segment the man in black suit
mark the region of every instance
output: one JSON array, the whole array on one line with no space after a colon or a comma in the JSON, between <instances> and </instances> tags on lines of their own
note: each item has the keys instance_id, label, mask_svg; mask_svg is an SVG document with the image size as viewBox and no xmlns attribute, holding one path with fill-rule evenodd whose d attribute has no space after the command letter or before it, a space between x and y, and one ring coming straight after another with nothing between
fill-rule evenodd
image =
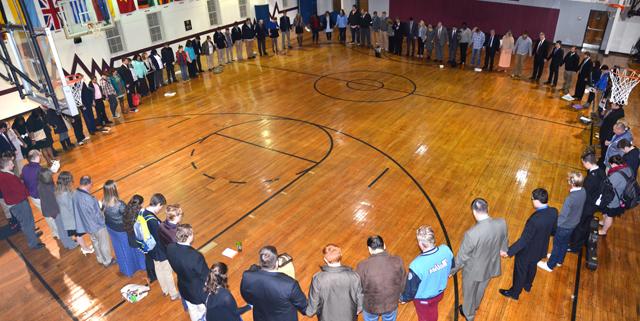
<instances>
[{"instance_id":1,"label":"man in black suit","mask_svg":"<svg viewBox=\"0 0 640 321\"><path fill-rule=\"evenodd\" d=\"M541 77L543 72L545 60L548 56L549 48L549 42L545 38L545 34L541 32L539 35L539 39L534 48L534 52L533 56L534 60L533 67L533 73L530 79L537 82Z\"/></svg>"},{"instance_id":2,"label":"man in black suit","mask_svg":"<svg viewBox=\"0 0 640 321\"><path fill-rule=\"evenodd\" d=\"M590 82L592 69L593 69L593 63L590 58L590 53L585 51L584 57L578 68L578 77L573 98L576 100L581 101L583 97L586 86Z\"/></svg>"},{"instance_id":3,"label":"man in black suit","mask_svg":"<svg viewBox=\"0 0 640 321\"><path fill-rule=\"evenodd\" d=\"M244 272L240 288L241 294L245 301L253 306L253 321L298 321L297 310L304 314L308 304L307 300L298 283L296 280L283 273L277 272L277 261L278 257L276 248L272 246L264 246L259 253L259 257L260 266L253 265L249 270Z\"/></svg>"},{"instance_id":4,"label":"man in black suit","mask_svg":"<svg viewBox=\"0 0 640 321\"><path fill-rule=\"evenodd\" d=\"M196 56L196 65L199 72L202 73L203 71L200 58L202 52L202 48L200 38L199 36L196 36L193 41L193 49Z\"/></svg>"},{"instance_id":5,"label":"man in black suit","mask_svg":"<svg viewBox=\"0 0 640 321\"><path fill-rule=\"evenodd\" d=\"M560 66L563 64L564 57L564 53L561 47L561 41L556 41L555 45L551 52L547 58L547 60L551 60L549 68L549 74L547 82L545 82L546 85L550 85L554 88L557 84L558 76Z\"/></svg>"},{"instance_id":6,"label":"man in black suit","mask_svg":"<svg viewBox=\"0 0 640 321\"><path fill-rule=\"evenodd\" d=\"M8 126L6 122L2 121L1 123L0 121L0 156L2 156L6 154L8 155L15 156L16 149L15 147L10 140L7 134L8 128Z\"/></svg>"},{"instance_id":7,"label":"man in black suit","mask_svg":"<svg viewBox=\"0 0 640 321\"><path fill-rule=\"evenodd\" d=\"M414 21L412 17L410 17L408 22L406 23L405 28L404 34L406 38L407 48L407 52L406 56L414 56L416 40L418 36L418 24Z\"/></svg>"},{"instance_id":8,"label":"man in black suit","mask_svg":"<svg viewBox=\"0 0 640 321\"><path fill-rule=\"evenodd\" d=\"M291 24L290 19L287 15L287 12L283 12L282 16L280 18L280 29L282 36L282 46L283 50L287 48L291 49L293 48L291 45L290 40L290 36Z\"/></svg>"},{"instance_id":9,"label":"man in black suit","mask_svg":"<svg viewBox=\"0 0 640 321\"><path fill-rule=\"evenodd\" d=\"M448 32L448 38L449 50L448 61L451 66L451 67L455 67L457 65L456 60L456 53L461 36L461 35L457 28L454 26L451 31Z\"/></svg>"},{"instance_id":10,"label":"man in black suit","mask_svg":"<svg viewBox=\"0 0 640 321\"><path fill-rule=\"evenodd\" d=\"M484 46L485 46L485 56L484 65L483 69L487 71L493 71L493 65L496 52L500 49L500 39L496 35L494 29L491 29L488 37L486 38Z\"/></svg>"},{"instance_id":11,"label":"man in black suit","mask_svg":"<svg viewBox=\"0 0 640 321\"><path fill-rule=\"evenodd\" d=\"M169 45L169 43L165 43L164 47L161 50L161 60L165 67L166 72L168 81L169 84L177 81L176 80L174 69L175 55L173 51Z\"/></svg>"},{"instance_id":12,"label":"man in black suit","mask_svg":"<svg viewBox=\"0 0 640 321\"><path fill-rule=\"evenodd\" d=\"M203 255L191 246L194 238L192 226L188 224L179 224L176 229L176 243L167 244L167 257L172 268L175 272L178 278L178 289L181 296L185 301L191 320L201 320L206 313L206 307L204 304L203 288L209 274L209 268Z\"/></svg>"},{"instance_id":13,"label":"man in black suit","mask_svg":"<svg viewBox=\"0 0 640 321\"><path fill-rule=\"evenodd\" d=\"M536 210L529 218L519 239L509 247L508 251L500 253L504 257L510 257L515 255L515 262L512 285L511 289L500 289L499 293L507 297L517 300L523 288L528 292L530 291L536 274L537 266L537 262L544 257L546 257L550 238L555 232L557 221L558 213L557 209L547 205L548 199L548 193L545 189L537 188L532 193L532 201L533 205Z\"/></svg>"},{"instance_id":14,"label":"man in black suit","mask_svg":"<svg viewBox=\"0 0 640 321\"><path fill-rule=\"evenodd\" d=\"M131 70L129 69L130 59L128 58L123 58L121 66L117 68L117 72L124 83L126 92L127 100L130 111L136 112L137 108L134 106L132 96L135 91L135 85Z\"/></svg>"},{"instance_id":15,"label":"man in black suit","mask_svg":"<svg viewBox=\"0 0 640 321\"><path fill-rule=\"evenodd\" d=\"M606 176L604 168L598 166L594 151L589 151L582 155L581 160L583 165L587 171L583 185L587 195L580 221L572 233L568 251L573 253L580 251L585 244L588 237L590 228L589 227L594 215L598 208L597 202L600 195L601 187L607 176Z\"/></svg>"}]
</instances>

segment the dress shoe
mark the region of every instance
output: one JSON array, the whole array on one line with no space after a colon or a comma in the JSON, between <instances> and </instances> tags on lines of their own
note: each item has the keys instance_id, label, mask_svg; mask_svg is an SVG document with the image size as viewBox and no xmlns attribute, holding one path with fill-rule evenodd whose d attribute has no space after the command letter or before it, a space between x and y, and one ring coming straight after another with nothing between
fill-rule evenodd
<instances>
[{"instance_id":1,"label":"dress shoe","mask_svg":"<svg viewBox=\"0 0 640 321\"><path fill-rule=\"evenodd\" d=\"M460 314L466 321L467 319L467 318L463 311L463 309L462 305L459 305L458 308Z\"/></svg>"},{"instance_id":2,"label":"dress shoe","mask_svg":"<svg viewBox=\"0 0 640 321\"><path fill-rule=\"evenodd\" d=\"M509 290L505 289L499 289L499 293L504 296L508 298L510 298L514 300L518 300L519 299L513 296L512 295Z\"/></svg>"}]
</instances>

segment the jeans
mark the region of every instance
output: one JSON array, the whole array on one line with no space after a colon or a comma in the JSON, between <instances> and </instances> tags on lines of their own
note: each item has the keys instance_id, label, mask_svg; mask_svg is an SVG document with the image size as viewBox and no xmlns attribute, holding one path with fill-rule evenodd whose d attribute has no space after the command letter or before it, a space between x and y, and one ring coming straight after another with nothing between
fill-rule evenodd
<instances>
[{"instance_id":1,"label":"jeans","mask_svg":"<svg viewBox=\"0 0 640 321\"><path fill-rule=\"evenodd\" d=\"M553 243L553 247L550 258L547 263L548 267L552 269L558 264L562 264L564 260L568 247L569 242L574 229L573 228L569 229L567 228L558 227L554 236Z\"/></svg>"},{"instance_id":2,"label":"jeans","mask_svg":"<svg viewBox=\"0 0 640 321\"><path fill-rule=\"evenodd\" d=\"M182 80L185 81L189 79L188 70L188 68L186 64L180 64L181 76Z\"/></svg>"},{"instance_id":3,"label":"jeans","mask_svg":"<svg viewBox=\"0 0 640 321\"><path fill-rule=\"evenodd\" d=\"M345 43L346 41L346 28L339 28L339 37L340 43Z\"/></svg>"},{"instance_id":4,"label":"jeans","mask_svg":"<svg viewBox=\"0 0 640 321\"><path fill-rule=\"evenodd\" d=\"M290 30L284 31L281 30L282 38L282 46L283 50L289 48L291 48L290 35Z\"/></svg>"},{"instance_id":5,"label":"jeans","mask_svg":"<svg viewBox=\"0 0 640 321\"><path fill-rule=\"evenodd\" d=\"M472 54L471 65L480 67L481 57L481 53L482 49L474 49L476 48L472 49Z\"/></svg>"},{"instance_id":6,"label":"jeans","mask_svg":"<svg viewBox=\"0 0 640 321\"><path fill-rule=\"evenodd\" d=\"M389 312L387 312L380 314L372 314L367 312L363 310L362 312L364 321L378 321L380 316L382 317L382 321L395 321L397 316L397 309L394 310Z\"/></svg>"},{"instance_id":7,"label":"jeans","mask_svg":"<svg viewBox=\"0 0 640 321\"><path fill-rule=\"evenodd\" d=\"M32 213L31 208L27 199L26 199L10 207L10 212L12 216L20 223L21 229L27 240L29 248L35 248L40 242L39 238L35 232L35 225L34 218Z\"/></svg>"}]
</instances>

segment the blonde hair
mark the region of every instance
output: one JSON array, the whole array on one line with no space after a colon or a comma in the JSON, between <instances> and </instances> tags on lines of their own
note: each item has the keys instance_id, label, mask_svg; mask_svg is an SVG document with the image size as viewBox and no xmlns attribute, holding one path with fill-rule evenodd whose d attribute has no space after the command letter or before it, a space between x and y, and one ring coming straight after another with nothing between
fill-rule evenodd
<instances>
[{"instance_id":1,"label":"blonde hair","mask_svg":"<svg viewBox=\"0 0 640 321\"><path fill-rule=\"evenodd\" d=\"M41 154L40 151L36 149L33 149L28 152L27 157L29 161L34 161L37 156L38 158Z\"/></svg>"},{"instance_id":2,"label":"blonde hair","mask_svg":"<svg viewBox=\"0 0 640 321\"><path fill-rule=\"evenodd\" d=\"M620 119L615 123L614 128L624 128L624 130L628 130L629 129L629 125L627 121L624 119Z\"/></svg>"},{"instance_id":3,"label":"blonde hair","mask_svg":"<svg viewBox=\"0 0 640 321\"><path fill-rule=\"evenodd\" d=\"M327 263L337 263L341 261L342 255L340 247L334 244L329 244L324 247L322 252Z\"/></svg>"},{"instance_id":4,"label":"blonde hair","mask_svg":"<svg viewBox=\"0 0 640 321\"><path fill-rule=\"evenodd\" d=\"M571 185L575 187L582 187L583 185L583 175L579 172L573 171L568 173L568 180Z\"/></svg>"},{"instance_id":5,"label":"blonde hair","mask_svg":"<svg viewBox=\"0 0 640 321\"><path fill-rule=\"evenodd\" d=\"M423 225L418 228L416 232L416 236L419 243L424 246L428 248L434 247L436 242L435 238L435 234L433 230L430 226Z\"/></svg>"}]
</instances>

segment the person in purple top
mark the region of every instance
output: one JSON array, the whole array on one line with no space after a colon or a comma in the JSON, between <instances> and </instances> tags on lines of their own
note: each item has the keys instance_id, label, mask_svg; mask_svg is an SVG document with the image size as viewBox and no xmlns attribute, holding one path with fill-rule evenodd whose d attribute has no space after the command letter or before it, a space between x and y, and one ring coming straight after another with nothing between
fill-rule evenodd
<instances>
[{"instance_id":1,"label":"person in purple top","mask_svg":"<svg viewBox=\"0 0 640 321\"><path fill-rule=\"evenodd\" d=\"M183 212L179 204L174 204L172 205L167 205L165 212L166 212L166 220L159 224L159 233L160 241L166 246L169 244L176 242L176 232L177 226L181 221L183 216Z\"/></svg>"},{"instance_id":2,"label":"person in purple top","mask_svg":"<svg viewBox=\"0 0 640 321\"><path fill-rule=\"evenodd\" d=\"M42 213L40 197L38 191L38 175L42 167L40 166L41 156L41 151L34 149L29 151L27 157L29 163L23 167L21 177L29 193L29 198L39 211ZM44 217L54 237L59 239L59 236L54 217Z\"/></svg>"}]
</instances>

